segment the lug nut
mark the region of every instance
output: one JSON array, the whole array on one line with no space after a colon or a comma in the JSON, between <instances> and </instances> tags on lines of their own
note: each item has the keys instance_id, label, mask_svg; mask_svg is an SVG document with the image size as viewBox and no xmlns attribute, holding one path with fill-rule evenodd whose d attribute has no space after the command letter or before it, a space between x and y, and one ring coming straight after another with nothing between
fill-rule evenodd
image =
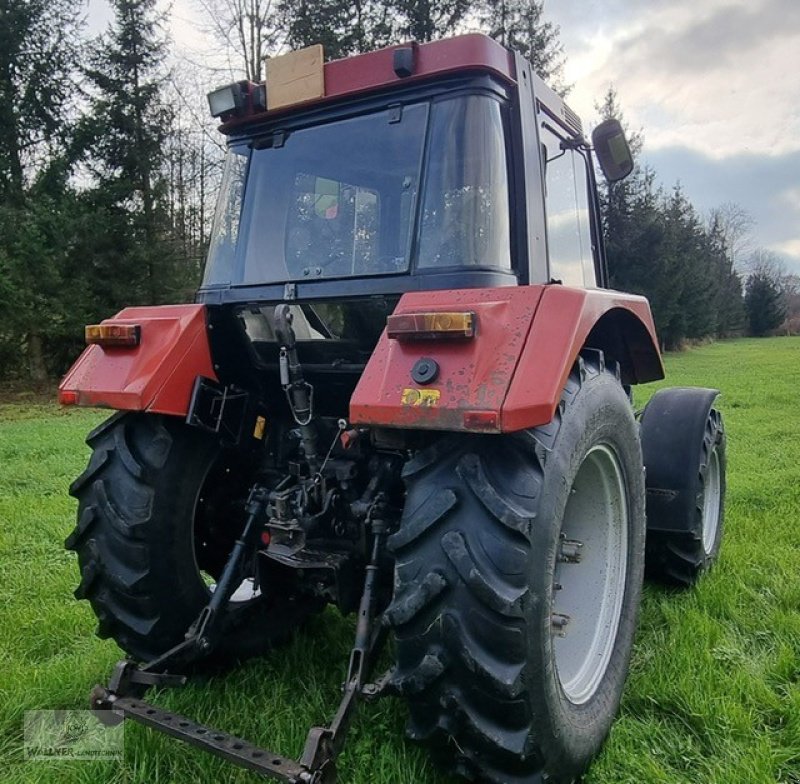
<instances>
[{"instance_id":1,"label":"lug nut","mask_svg":"<svg viewBox=\"0 0 800 784\"><path fill-rule=\"evenodd\" d=\"M551 616L551 624L554 631L559 637L566 637L565 629L571 620L570 616L559 613L553 613Z\"/></svg>"},{"instance_id":2,"label":"lug nut","mask_svg":"<svg viewBox=\"0 0 800 784\"><path fill-rule=\"evenodd\" d=\"M558 559L560 562L569 563L579 563L581 560L581 550L583 546L582 542L576 540L564 539L561 544Z\"/></svg>"}]
</instances>

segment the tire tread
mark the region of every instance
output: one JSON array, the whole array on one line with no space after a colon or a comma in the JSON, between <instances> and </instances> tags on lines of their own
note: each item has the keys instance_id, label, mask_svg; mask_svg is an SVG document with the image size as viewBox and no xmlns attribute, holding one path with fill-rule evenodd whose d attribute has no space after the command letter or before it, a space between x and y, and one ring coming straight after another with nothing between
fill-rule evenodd
<instances>
[{"instance_id":1,"label":"tire tread","mask_svg":"<svg viewBox=\"0 0 800 784\"><path fill-rule=\"evenodd\" d=\"M429 741L433 751L450 770L471 780L507 784L537 784L543 781L544 756L527 696L529 678L524 625L528 607L539 598L531 595L526 576L531 560L531 534L535 529L545 467L560 432L562 420L586 380L602 373L618 373L616 362L607 367L601 352L588 352L575 363L552 421L543 427L511 435L500 444L489 437L447 436L411 459L403 473L407 490L407 515L389 542L392 549L403 554L396 573L395 598L384 619L395 631L398 657L393 681L408 701L410 715L407 732L412 739ZM492 459L516 473L515 482L527 482L520 491L500 469L490 469Z\"/></svg>"}]
</instances>

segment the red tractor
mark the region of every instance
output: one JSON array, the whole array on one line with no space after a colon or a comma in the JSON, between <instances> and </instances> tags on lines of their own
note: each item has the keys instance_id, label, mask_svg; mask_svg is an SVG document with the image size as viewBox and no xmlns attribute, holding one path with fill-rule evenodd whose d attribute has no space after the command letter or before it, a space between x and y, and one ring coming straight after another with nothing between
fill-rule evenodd
<instances>
[{"instance_id":1,"label":"red tractor","mask_svg":"<svg viewBox=\"0 0 800 784\"><path fill-rule=\"evenodd\" d=\"M270 60L265 84L238 82L209 94L210 108L229 144L204 281L193 305L129 308L85 332L89 346L60 385L61 403L119 410L88 436L92 460L70 490L79 502L78 522L66 545L77 553L82 577L75 596L89 601L98 619L98 635L112 637L126 653L107 687L93 690L92 706L161 730L281 782L334 782L336 757L357 700L395 693L408 703L410 737L429 742L450 769L476 780L508 783L573 782L599 750L617 711L628 670L644 572L689 585L714 561L720 543L725 485L725 437L713 389L663 389L637 416L630 386L663 378L663 369L650 308L643 297L608 290L594 160L612 182L631 172L631 157L619 122L605 121L586 141L579 118L532 71L528 61L479 34L422 44L403 45L324 64L320 46ZM209 662L234 661L278 646L328 603L358 617L341 706L329 726L311 729L302 759L294 761L141 701L147 687L177 684ZM377 651L391 634L395 664L380 676L371 675Z\"/></svg>"}]
</instances>

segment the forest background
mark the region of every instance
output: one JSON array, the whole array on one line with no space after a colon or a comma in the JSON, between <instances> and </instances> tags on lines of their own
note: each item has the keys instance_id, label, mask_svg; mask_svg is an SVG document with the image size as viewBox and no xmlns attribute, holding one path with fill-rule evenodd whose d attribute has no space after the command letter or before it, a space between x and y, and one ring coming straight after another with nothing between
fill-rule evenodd
<instances>
[{"instance_id":1,"label":"forest background","mask_svg":"<svg viewBox=\"0 0 800 784\"><path fill-rule=\"evenodd\" d=\"M167 34L163 6L155 0L110 0L113 21L101 36L89 36L83 9L72 0L1 0L0 5L0 380L25 388L43 387L64 372L82 347L83 325L110 316L126 305L190 302L202 276L225 145L206 109L204 93L232 78L262 79L265 58L320 41L329 60L406 40L426 41L476 29L525 54L539 73L565 96L571 87L563 79L565 56L557 26L547 20L543 1L411 0L292 2L288 0L196 0L196 23L220 45L205 64L180 60ZM800 330L800 279L787 273L779 256L752 243L753 219L739 205L727 202L701 215L678 184L665 190L653 168L638 162L632 177L602 190L603 220L612 286L649 297L663 348L734 335L797 334ZM623 118L622 97L610 85L597 104L598 116ZM640 162L646 133L629 128L633 151ZM227 74L220 74L218 62L227 62Z\"/></svg>"}]
</instances>

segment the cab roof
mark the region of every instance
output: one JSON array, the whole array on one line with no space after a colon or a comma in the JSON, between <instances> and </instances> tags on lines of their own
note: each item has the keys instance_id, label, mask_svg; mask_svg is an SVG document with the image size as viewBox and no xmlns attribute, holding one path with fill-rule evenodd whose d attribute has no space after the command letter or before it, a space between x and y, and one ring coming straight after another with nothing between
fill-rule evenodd
<instances>
[{"instance_id":1,"label":"cab roof","mask_svg":"<svg viewBox=\"0 0 800 784\"><path fill-rule=\"evenodd\" d=\"M303 109L389 88L396 85L406 85L436 77L476 71L492 74L513 87L516 83L514 58L511 52L488 36L474 33L422 44L410 43L395 45L374 51L324 63L323 92L322 96L267 111L266 116L278 116L302 107ZM228 133L254 118L254 113L227 120L219 129L224 133ZM409 75L400 75L396 67L399 56L411 64Z\"/></svg>"},{"instance_id":2,"label":"cab roof","mask_svg":"<svg viewBox=\"0 0 800 784\"><path fill-rule=\"evenodd\" d=\"M220 130L227 134L256 119L261 120L340 101L344 99L381 91L394 86L406 86L435 78L471 72L487 73L514 87L517 83L517 56L492 38L482 33L471 33L426 43L405 43L324 63L322 74L322 89L318 95L276 108L265 108L248 111L244 116L236 116L222 123ZM533 74L536 98L551 115L567 125L573 132L582 133L580 120L564 101L537 76ZM268 94L271 87L267 78L266 89ZM259 85L250 85L250 93Z\"/></svg>"}]
</instances>

